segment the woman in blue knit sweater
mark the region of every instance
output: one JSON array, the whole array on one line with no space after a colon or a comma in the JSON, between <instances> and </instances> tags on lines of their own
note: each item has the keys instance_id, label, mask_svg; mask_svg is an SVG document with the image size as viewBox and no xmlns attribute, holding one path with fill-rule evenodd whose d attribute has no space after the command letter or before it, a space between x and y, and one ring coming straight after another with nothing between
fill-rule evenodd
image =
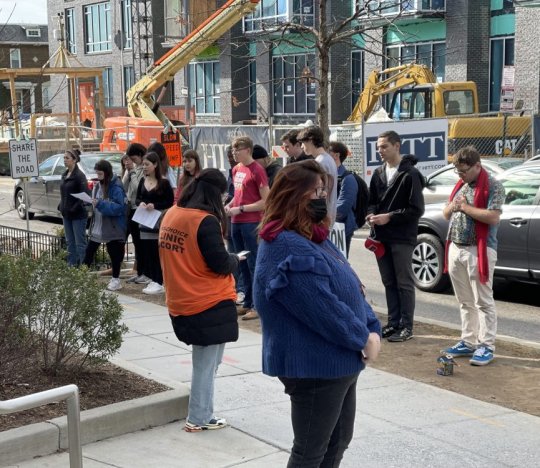
<instances>
[{"instance_id":1,"label":"woman in blue knit sweater","mask_svg":"<svg viewBox=\"0 0 540 468\"><path fill-rule=\"evenodd\" d=\"M326 205L325 171L314 161L304 161L284 167L278 174L268 197L260 232L261 242L258 252L254 283L254 299L261 318L263 335L263 373L279 378L291 400L291 415L294 437L288 468L329 466L338 467L353 434L356 400L356 380L365 363L377 358L380 347L380 324L364 297L361 282L347 261L327 238L329 222Z\"/></svg>"}]
</instances>

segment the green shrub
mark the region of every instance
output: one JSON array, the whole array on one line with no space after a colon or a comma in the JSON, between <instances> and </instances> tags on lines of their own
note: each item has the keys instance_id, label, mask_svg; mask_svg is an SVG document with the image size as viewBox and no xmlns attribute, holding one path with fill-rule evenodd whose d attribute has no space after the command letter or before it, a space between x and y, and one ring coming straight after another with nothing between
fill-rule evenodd
<instances>
[{"instance_id":1,"label":"green shrub","mask_svg":"<svg viewBox=\"0 0 540 468\"><path fill-rule=\"evenodd\" d=\"M24 325L26 331L31 332L33 339L42 358L46 371L55 374L67 366L74 370L78 370L87 364L107 359L119 349L122 343L122 336L128 328L120 322L122 315L122 308L116 296L107 292L96 276L85 267L79 268L69 267L62 255L44 255L38 259L25 256L14 258L0 255L0 290L4 291L15 306L22 305L22 311L17 307L17 315L23 313L16 322Z\"/></svg>"}]
</instances>

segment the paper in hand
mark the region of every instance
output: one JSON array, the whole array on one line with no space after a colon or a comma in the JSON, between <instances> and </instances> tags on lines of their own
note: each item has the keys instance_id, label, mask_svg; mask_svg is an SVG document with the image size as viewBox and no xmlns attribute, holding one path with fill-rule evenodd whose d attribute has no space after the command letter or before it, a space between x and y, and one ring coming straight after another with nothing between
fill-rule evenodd
<instances>
[{"instance_id":1,"label":"paper in hand","mask_svg":"<svg viewBox=\"0 0 540 468\"><path fill-rule=\"evenodd\" d=\"M132 220L138 223L150 228L154 228L159 219L161 215L161 211L153 209L149 210L143 207L139 206L136 210L133 216Z\"/></svg>"},{"instance_id":2,"label":"paper in hand","mask_svg":"<svg viewBox=\"0 0 540 468\"><path fill-rule=\"evenodd\" d=\"M78 199L79 199L86 203L92 203L92 199L86 192L82 192L80 193L72 193L71 195Z\"/></svg>"}]
</instances>

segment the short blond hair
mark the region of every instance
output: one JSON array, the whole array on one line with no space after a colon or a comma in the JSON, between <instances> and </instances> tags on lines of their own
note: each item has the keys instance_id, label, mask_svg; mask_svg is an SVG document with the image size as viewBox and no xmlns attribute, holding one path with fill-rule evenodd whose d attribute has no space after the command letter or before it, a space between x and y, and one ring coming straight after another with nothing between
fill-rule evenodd
<instances>
[{"instance_id":1,"label":"short blond hair","mask_svg":"<svg viewBox=\"0 0 540 468\"><path fill-rule=\"evenodd\" d=\"M253 152L253 146L254 146L253 142L251 138L247 136L240 136L235 138L232 142L232 147L233 149L237 149L239 147L245 148L249 148L251 153Z\"/></svg>"}]
</instances>

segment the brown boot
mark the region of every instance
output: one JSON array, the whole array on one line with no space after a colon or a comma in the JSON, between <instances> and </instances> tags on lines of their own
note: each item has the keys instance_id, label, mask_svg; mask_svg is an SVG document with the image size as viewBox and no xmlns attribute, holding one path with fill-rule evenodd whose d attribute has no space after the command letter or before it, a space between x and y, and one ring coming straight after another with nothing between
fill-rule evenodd
<instances>
[{"instance_id":1,"label":"brown boot","mask_svg":"<svg viewBox=\"0 0 540 468\"><path fill-rule=\"evenodd\" d=\"M242 320L248 321L249 320L259 319L259 316L256 310L254 309L250 309L243 315Z\"/></svg>"}]
</instances>

